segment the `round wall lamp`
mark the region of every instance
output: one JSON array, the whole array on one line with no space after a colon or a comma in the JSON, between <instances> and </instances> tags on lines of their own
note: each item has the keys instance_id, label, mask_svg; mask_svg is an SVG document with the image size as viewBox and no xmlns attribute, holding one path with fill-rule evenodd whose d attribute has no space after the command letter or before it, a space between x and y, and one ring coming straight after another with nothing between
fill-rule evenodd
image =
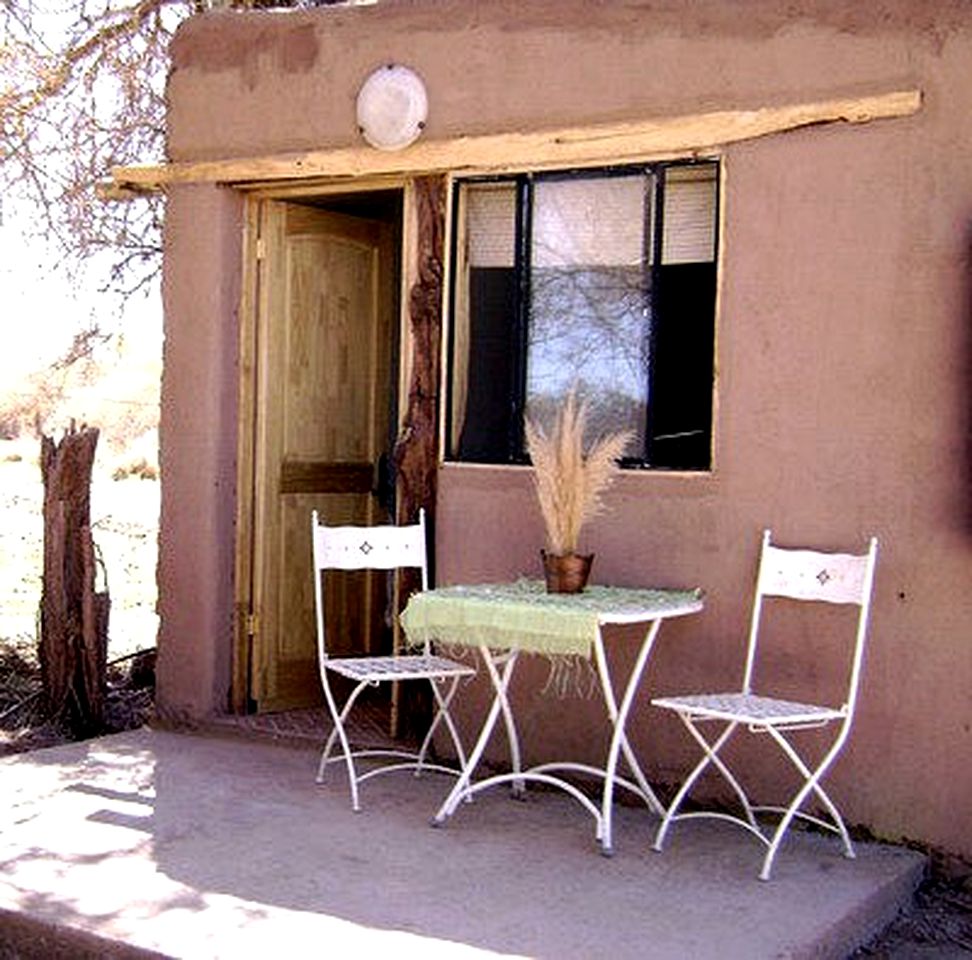
<instances>
[{"instance_id":1,"label":"round wall lamp","mask_svg":"<svg viewBox=\"0 0 972 960\"><path fill-rule=\"evenodd\" d=\"M373 147L384 150L396 150L406 147L417 139L424 128L428 111L428 100L425 86L419 75L407 66L391 63L372 72L362 85L357 96L356 111L358 128L365 140Z\"/></svg>"}]
</instances>

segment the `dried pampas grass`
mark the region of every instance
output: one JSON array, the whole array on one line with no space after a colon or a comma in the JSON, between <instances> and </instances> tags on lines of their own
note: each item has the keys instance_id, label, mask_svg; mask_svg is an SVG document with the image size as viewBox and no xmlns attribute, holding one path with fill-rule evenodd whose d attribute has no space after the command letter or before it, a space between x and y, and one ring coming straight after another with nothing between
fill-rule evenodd
<instances>
[{"instance_id":1,"label":"dried pampas grass","mask_svg":"<svg viewBox=\"0 0 972 960\"><path fill-rule=\"evenodd\" d=\"M547 533L549 552L559 555L576 553L581 529L586 522L604 510L602 496L617 474L617 463L633 435L629 432L614 433L598 439L585 455L583 441L587 420L587 404L577 402L575 394L570 392L549 433L528 417L525 423L527 448L533 464L536 490Z\"/></svg>"}]
</instances>

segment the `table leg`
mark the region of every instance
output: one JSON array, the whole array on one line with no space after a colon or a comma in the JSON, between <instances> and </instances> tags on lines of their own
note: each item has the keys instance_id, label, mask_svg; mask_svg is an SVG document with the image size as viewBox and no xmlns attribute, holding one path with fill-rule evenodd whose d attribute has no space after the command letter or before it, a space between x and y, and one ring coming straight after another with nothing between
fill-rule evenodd
<instances>
[{"instance_id":1,"label":"table leg","mask_svg":"<svg viewBox=\"0 0 972 960\"><path fill-rule=\"evenodd\" d=\"M518 652L513 650L495 654L487 648L481 648L482 655L501 706L510 753L511 767L513 774L520 774L522 770L522 760L518 733L508 695L508 690L513 670L513 664L506 661L518 658ZM512 790L514 796L519 797L525 793L526 785L524 779L513 779ZM505 665L502 676L497 672L496 665L501 663Z\"/></svg>"},{"instance_id":2,"label":"table leg","mask_svg":"<svg viewBox=\"0 0 972 960\"><path fill-rule=\"evenodd\" d=\"M494 697L478 738L459 777L432 820L432 826L442 825L454 812L471 783L472 775L480 761L500 714L503 714L509 740L514 772L520 773L520 756L518 738L507 694L518 654L514 649L495 659L487 648L479 648L494 688ZM521 792L524 786L522 781L514 781L514 791ZM502 661L502 670L497 670L497 661Z\"/></svg>"},{"instance_id":3,"label":"table leg","mask_svg":"<svg viewBox=\"0 0 972 960\"><path fill-rule=\"evenodd\" d=\"M617 704L600 627L595 641L595 657L609 716L612 723L612 736L606 765L602 801L602 833L600 839L603 853L608 856L613 855L612 838L612 815L614 787L619 759L622 752L648 804L656 813L663 814L664 808L648 783L626 736L625 725L662 620L658 619L652 622L645 635L625 688L620 707Z\"/></svg>"}]
</instances>

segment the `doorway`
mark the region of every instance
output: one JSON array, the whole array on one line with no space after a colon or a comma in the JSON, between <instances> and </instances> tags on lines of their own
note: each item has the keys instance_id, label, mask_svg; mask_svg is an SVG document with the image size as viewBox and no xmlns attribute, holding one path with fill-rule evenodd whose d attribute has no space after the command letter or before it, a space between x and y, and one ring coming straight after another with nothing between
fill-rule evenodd
<instances>
[{"instance_id":1,"label":"doorway","mask_svg":"<svg viewBox=\"0 0 972 960\"><path fill-rule=\"evenodd\" d=\"M249 713L273 712L317 705L323 701L318 677L309 518L316 509L325 523L377 524L395 517L395 485L390 462L398 425L402 191L394 189L362 193L258 200L252 218L250 318L241 411L245 424L241 464L241 502L249 515L243 518L236 571L241 579L242 636L238 638L233 702ZM352 573L327 580L328 652L340 655L391 652L390 577L380 574Z\"/></svg>"}]
</instances>

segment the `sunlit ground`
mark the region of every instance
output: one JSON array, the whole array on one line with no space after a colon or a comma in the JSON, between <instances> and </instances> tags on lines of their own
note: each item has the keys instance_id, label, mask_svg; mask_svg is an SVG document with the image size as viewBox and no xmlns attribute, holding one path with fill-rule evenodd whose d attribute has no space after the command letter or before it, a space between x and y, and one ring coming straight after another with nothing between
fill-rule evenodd
<instances>
[{"instance_id":1,"label":"sunlit ground","mask_svg":"<svg viewBox=\"0 0 972 960\"><path fill-rule=\"evenodd\" d=\"M159 499L159 481L132 476L118 480L113 479L107 466L99 467L97 463L93 480L91 516L94 542L103 567L97 589L107 589L111 599L109 631L109 660L155 645L157 627L155 570L156 566ZM37 635L37 619L40 600L43 557L43 488L37 458L39 441L0 441L0 504L5 522L0 527L0 641L35 642Z\"/></svg>"}]
</instances>

